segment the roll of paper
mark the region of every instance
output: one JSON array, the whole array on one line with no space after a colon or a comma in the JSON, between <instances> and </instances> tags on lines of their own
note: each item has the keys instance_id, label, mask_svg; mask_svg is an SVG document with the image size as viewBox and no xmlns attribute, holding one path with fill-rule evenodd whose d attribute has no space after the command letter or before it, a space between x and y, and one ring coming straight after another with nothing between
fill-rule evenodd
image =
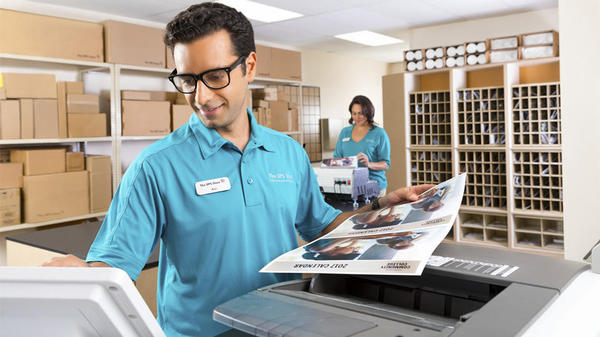
<instances>
[{"instance_id":1,"label":"roll of paper","mask_svg":"<svg viewBox=\"0 0 600 337\"><path fill-rule=\"evenodd\" d=\"M478 57L476 55L472 54L467 57L467 64L469 65L473 65L477 64L478 60Z\"/></svg>"},{"instance_id":2,"label":"roll of paper","mask_svg":"<svg viewBox=\"0 0 600 337\"><path fill-rule=\"evenodd\" d=\"M470 42L472 43L468 43L466 47L466 51L468 54L472 54L476 53L477 49L477 45L478 44Z\"/></svg>"},{"instance_id":3,"label":"roll of paper","mask_svg":"<svg viewBox=\"0 0 600 337\"><path fill-rule=\"evenodd\" d=\"M454 47L448 47L446 51L447 56L452 57L456 56L456 48Z\"/></svg>"}]
</instances>

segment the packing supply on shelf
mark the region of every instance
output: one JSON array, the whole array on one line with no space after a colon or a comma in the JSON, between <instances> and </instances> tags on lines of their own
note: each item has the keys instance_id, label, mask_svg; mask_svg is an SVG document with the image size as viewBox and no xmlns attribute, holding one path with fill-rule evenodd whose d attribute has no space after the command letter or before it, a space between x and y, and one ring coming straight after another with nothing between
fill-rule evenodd
<instances>
[{"instance_id":1,"label":"packing supply on shelf","mask_svg":"<svg viewBox=\"0 0 600 337\"><path fill-rule=\"evenodd\" d=\"M490 62L493 63L500 63L516 61L519 59L519 50L517 49L508 49L504 50L492 50L490 53Z\"/></svg>"},{"instance_id":2,"label":"packing supply on shelf","mask_svg":"<svg viewBox=\"0 0 600 337\"><path fill-rule=\"evenodd\" d=\"M544 45L549 44L558 44L558 39L559 37L557 31L547 31L543 32L539 32L522 34L520 35L521 45L522 46Z\"/></svg>"},{"instance_id":3,"label":"packing supply on shelf","mask_svg":"<svg viewBox=\"0 0 600 337\"><path fill-rule=\"evenodd\" d=\"M519 45L519 37L517 36L509 36L507 37L502 37L494 38L490 39L490 48L491 50L512 49L516 49Z\"/></svg>"},{"instance_id":4,"label":"packing supply on shelf","mask_svg":"<svg viewBox=\"0 0 600 337\"><path fill-rule=\"evenodd\" d=\"M18 100L0 100L0 139L19 139L21 136L20 107L20 104Z\"/></svg>"},{"instance_id":5,"label":"packing supply on shelf","mask_svg":"<svg viewBox=\"0 0 600 337\"><path fill-rule=\"evenodd\" d=\"M558 45L549 45L547 46L540 46L522 47L520 48L521 58L524 59L542 58L547 57L554 57L558 56Z\"/></svg>"},{"instance_id":6,"label":"packing supply on shelf","mask_svg":"<svg viewBox=\"0 0 600 337\"><path fill-rule=\"evenodd\" d=\"M486 40L485 41L467 42L465 45L465 50L467 54L476 54L485 53L489 48L489 42L490 41Z\"/></svg>"}]
</instances>

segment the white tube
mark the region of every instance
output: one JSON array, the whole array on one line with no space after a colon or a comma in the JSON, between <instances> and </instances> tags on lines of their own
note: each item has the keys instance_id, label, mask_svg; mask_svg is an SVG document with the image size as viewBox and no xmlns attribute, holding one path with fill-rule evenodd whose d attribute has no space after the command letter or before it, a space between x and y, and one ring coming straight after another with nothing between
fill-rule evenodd
<instances>
[{"instance_id":1,"label":"white tube","mask_svg":"<svg viewBox=\"0 0 600 337\"><path fill-rule=\"evenodd\" d=\"M477 50L477 44L475 43L468 43L466 47L466 51L468 54L472 54L476 52Z\"/></svg>"},{"instance_id":2,"label":"white tube","mask_svg":"<svg viewBox=\"0 0 600 337\"><path fill-rule=\"evenodd\" d=\"M487 63L487 59L486 54L482 53L477 56L477 61L479 64L483 64Z\"/></svg>"},{"instance_id":3,"label":"white tube","mask_svg":"<svg viewBox=\"0 0 600 337\"><path fill-rule=\"evenodd\" d=\"M457 62L457 60L453 57L449 57L447 58L446 59L446 66L448 67L452 67L456 66Z\"/></svg>"},{"instance_id":4,"label":"white tube","mask_svg":"<svg viewBox=\"0 0 600 337\"><path fill-rule=\"evenodd\" d=\"M477 64L478 60L478 57L476 55L472 54L467 57L467 64L469 65L473 65Z\"/></svg>"},{"instance_id":5,"label":"white tube","mask_svg":"<svg viewBox=\"0 0 600 337\"><path fill-rule=\"evenodd\" d=\"M428 49L427 49L425 54L426 58L431 59L433 59L435 56L435 49L430 48Z\"/></svg>"},{"instance_id":6,"label":"white tube","mask_svg":"<svg viewBox=\"0 0 600 337\"><path fill-rule=\"evenodd\" d=\"M417 70L423 70L424 68L424 66L423 61L418 61L417 64Z\"/></svg>"},{"instance_id":7,"label":"white tube","mask_svg":"<svg viewBox=\"0 0 600 337\"><path fill-rule=\"evenodd\" d=\"M456 59L456 66L460 67L465 65L465 58L463 57L459 57L457 58Z\"/></svg>"},{"instance_id":8,"label":"white tube","mask_svg":"<svg viewBox=\"0 0 600 337\"><path fill-rule=\"evenodd\" d=\"M448 47L446 51L447 56L452 57L456 56L456 48L454 47Z\"/></svg>"},{"instance_id":9,"label":"white tube","mask_svg":"<svg viewBox=\"0 0 600 337\"><path fill-rule=\"evenodd\" d=\"M435 68L439 69L443 67L443 59L441 58L437 58L439 59L436 59L434 63L435 67Z\"/></svg>"},{"instance_id":10,"label":"white tube","mask_svg":"<svg viewBox=\"0 0 600 337\"><path fill-rule=\"evenodd\" d=\"M456 51L457 55L461 55L461 56L465 54L465 49L464 45L460 45L456 47Z\"/></svg>"},{"instance_id":11,"label":"white tube","mask_svg":"<svg viewBox=\"0 0 600 337\"><path fill-rule=\"evenodd\" d=\"M435 66L435 61L432 59L427 59L425 63L425 68L428 69L433 69Z\"/></svg>"},{"instance_id":12,"label":"white tube","mask_svg":"<svg viewBox=\"0 0 600 337\"><path fill-rule=\"evenodd\" d=\"M412 52L414 51L407 51L405 55L405 56L406 61L413 61L415 57L414 53Z\"/></svg>"},{"instance_id":13,"label":"white tube","mask_svg":"<svg viewBox=\"0 0 600 337\"><path fill-rule=\"evenodd\" d=\"M442 47L439 47L435 49L435 56L436 58L440 58L444 56L444 52Z\"/></svg>"},{"instance_id":14,"label":"white tube","mask_svg":"<svg viewBox=\"0 0 600 337\"><path fill-rule=\"evenodd\" d=\"M486 43L482 41L477 44L477 52L482 53L486 51L487 47L486 48Z\"/></svg>"}]
</instances>

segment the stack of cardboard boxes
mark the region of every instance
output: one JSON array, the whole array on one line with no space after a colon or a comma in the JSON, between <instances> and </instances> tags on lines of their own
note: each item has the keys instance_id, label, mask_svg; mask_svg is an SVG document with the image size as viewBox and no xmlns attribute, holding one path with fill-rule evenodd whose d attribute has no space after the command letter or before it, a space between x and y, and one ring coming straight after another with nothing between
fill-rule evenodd
<instances>
[{"instance_id":1,"label":"stack of cardboard boxes","mask_svg":"<svg viewBox=\"0 0 600 337\"><path fill-rule=\"evenodd\" d=\"M0 225L13 225L23 222L32 223L83 215L93 212L99 212L107 210L112 196L111 191L111 160L109 156L91 156L84 159L83 152L67 152L64 147L48 148L10 149L10 162L0 162Z\"/></svg>"},{"instance_id":2,"label":"stack of cardboard boxes","mask_svg":"<svg viewBox=\"0 0 600 337\"><path fill-rule=\"evenodd\" d=\"M93 94L84 94L83 86L83 82L58 82L59 117L67 115L68 137L74 138L83 137L103 137L107 135L107 119L108 113L100 113L100 96ZM66 114L60 113L66 110Z\"/></svg>"},{"instance_id":3,"label":"stack of cardboard boxes","mask_svg":"<svg viewBox=\"0 0 600 337\"><path fill-rule=\"evenodd\" d=\"M83 82L57 82L54 74L0 73L0 132L0 139L62 138L73 137L103 137L107 135L107 114L100 113L99 106L99 95L83 95Z\"/></svg>"},{"instance_id":4,"label":"stack of cardboard boxes","mask_svg":"<svg viewBox=\"0 0 600 337\"><path fill-rule=\"evenodd\" d=\"M0 115L0 139L39 138L59 138L59 131L57 96L55 76L50 74L33 74L1 73L0 78Z\"/></svg>"},{"instance_id":5,"label":"stack of cardboard boxes","mask_svg":"<svg viewBox=\"0 0 600 337\"><path fill-rule=\"evenodd\" d=\"M290 102L287 94L275 87L267 87L265 88L252 90L252 100L253 112L258 123L275 130L285 132L298 131L298 110L296 104Z\"/></svg>"}]
</instances>

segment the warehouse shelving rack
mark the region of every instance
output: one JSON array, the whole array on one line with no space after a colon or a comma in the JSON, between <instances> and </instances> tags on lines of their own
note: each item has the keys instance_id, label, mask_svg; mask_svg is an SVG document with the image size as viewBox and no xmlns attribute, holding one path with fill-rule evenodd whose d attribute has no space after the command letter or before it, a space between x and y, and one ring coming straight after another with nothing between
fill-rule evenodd
<instances>
[{"instance_id":1,"label":"warehouse shelving rack","mask_svg":"<svg viewBox=\"0 0 600 337\"><path fill-rule=\"evenodd\" d=\"M408 72L383 76L384 123L392 141L392 166L388 174L392 188L423 183L438 183L462 172L467 173L465 194L458 219L447 239L461 244L486 246L562 257L564 250L564 234L562 216L561 116L560 100L559 57L431 70Z\"/></svg>"},{"instance_id":2,"label":"warehouse shelving rack","mask_svg":"<svg viewBox=\"0 0 600 337\"><path fill-rule=\"evenodd\" d=\"M131 86L124 84L127 77L147 78L155 83L164 81L164 86L160 89L141 88L137 85L130 88L137 90L157 90L172 91L171 85L167 79L170 69L92 62L0 53L1 72L8 68L9 72L58 73L64 74L69 73L73 80L83 81L85 73L98 73L108 78L105 88L110 99L110 135L106 137L82 138L30 139L0 140L0 156L3 149L25 145L38 146L50 144L58 144L73 145L77 150L85 152L90 145L101 143L109 144L112 161L112 178L113 194L117 188L123 173L123 145L128 143L151 142L159 139L165 136L122 136L121 109L121 90ZM107 213L103 212L37 223L24 223L12 226L0 226L0 266L6 264L6 236L20 232L34 230L48 226L75 223L91 219L100 219ZM299 115L299 131L285 132L303 145L304 139L302 114L303 88L301 81L284 80L256 77L252 87L259 87L267 85L282 85L297 89L296 99L298 103Z\"/></svg>"}]
</instances>

